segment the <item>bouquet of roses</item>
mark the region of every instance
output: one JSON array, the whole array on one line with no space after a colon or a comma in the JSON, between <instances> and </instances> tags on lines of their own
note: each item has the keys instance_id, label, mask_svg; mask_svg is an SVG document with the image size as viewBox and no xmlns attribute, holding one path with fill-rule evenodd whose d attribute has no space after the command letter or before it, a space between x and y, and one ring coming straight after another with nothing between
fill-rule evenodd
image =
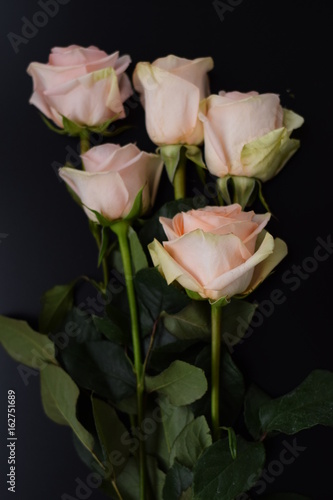
<instances>
[{"instance_id":1,"label":"bouquet of roses","mask_svg":"<svg viewBox=\"0 0 333 500\"><path fill-rule=\"evenodd\" d=\"M40 370L41 393L44 410L53 421L72 428L76 450L91 470L86 482L91 489L99 487L111 498L121 500L252 499L265 464L265 440L277 433L293 434L317 424L332 425L333 374L324 370L315 370L292 392L274 399L242 376L231 355L232 348L245 334L255 312L255 304L245 301L287 254L287 245L267 231L270 215L261 185L276 175L299 147L299 141L290 137L293 130L303 125L302 117L282 107L277 94L222 92L210 95L207 73L214 67L211 57L189 60L170 55L150 63L138 62L133 75L133 85L144 107L147 133L157 148L155 152L143 152L133 143L121 145L109 141L128 127L115 127L115 122L126 117L124 102L133 95L132 83L125 72L130 62L130 56L108 55L95 47L83 48L75 45L52 50L47 64L31 63L28 69L35 85L31 101L41 112L46 125L57 133L77 137L81 148L80 166L66 164L58 171L74 201L82 207L98 247L98 264L103 270L103 281L82 276L65 285L58 285L43 294L38 333L25 322L0 316L0 341L9 354L20 363L21 374L28 379L31 371ZM161 192L160 182L163 166L174 189L174 199L151 211ZM195 196L187 197L188 175L196 182ZM91 291L87 301L77 300L81 289L89 284ZM76 497L64 493L62 499L82 498L82 484L77 483ZM300 499L305 497L280 494L273 499ZM249 208L256 200L264 213L256 213Z\"/></svg>"}]
</instances>

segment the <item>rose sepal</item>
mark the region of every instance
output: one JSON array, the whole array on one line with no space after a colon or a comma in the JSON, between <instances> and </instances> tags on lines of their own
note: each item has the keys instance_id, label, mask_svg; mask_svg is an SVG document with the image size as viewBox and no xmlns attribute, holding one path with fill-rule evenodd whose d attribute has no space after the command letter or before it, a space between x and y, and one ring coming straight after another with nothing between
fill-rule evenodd
<instances>
[{"instance_id":1,"label":"rose sepal","mask_svg":"<svg viewBox=\"0 0 333 500\"><path fill-rule=\"evenodd\" d=\"M218 307L218 308L223 307L229 304L230 302L230 298L227 297L229 296L224 296L219 299L214 301L214 300L209 299L209 302L211 306Z\"/></svg>"},{"instance_id":2,"label":"rose sepal","mask_svg":"<svg viewBox=\"0 0 333 500\"><path fill-rule=\"evenodd\" d=\"M195 145L183 144L176 144L174 145L168 145L160 146L156 151L161 157L163 159L168 177L171 183L173 183L176 172L180 164L181 154L183 153L185 157L199 167L207 169L202 157L202 152L200 148ZM181 151L183 147L185 150Z\"/></svg>"},{"instance_id":3,"label":"rose sepal","mask_svg":"<svg viewBox=\"0 0 333 500\"><path fill-rule=\"evenodd\" d=\"M258 179L253 177L228 175L217 179L216 181L219 193L220 205L238 203L244 209L252 205L258 197L264 208L269 212L271 212L262 192L262 182Z\"/></svg>"},{"instance_id":4,"label":"rose sepal","mask_svg":"<svg viewBox=\"0 0 333 500\"><path fill-rule=\"evenodd\" d=\"M119 113L112 117L112 118L97 126L83 126L77 123L62 115L63 129L56 126L44 115L40 113L41 118L48 128L54 132L61 135L68 135L74 137L79 137L86 133L94 133L109 137L121 132L131 127L127 126L122 127L118 130L112 132L107 130L110 125L119 118Z\"/></svg>"}]
</instances>

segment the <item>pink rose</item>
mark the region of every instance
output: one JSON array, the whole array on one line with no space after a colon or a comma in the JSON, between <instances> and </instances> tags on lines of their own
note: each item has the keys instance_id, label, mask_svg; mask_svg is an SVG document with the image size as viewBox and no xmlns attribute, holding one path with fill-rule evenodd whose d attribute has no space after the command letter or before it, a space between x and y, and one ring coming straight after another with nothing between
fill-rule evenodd
<instances>
[{"instance_id":1,"label":"pink rose","mask_svg":"<svg viewBox=\"0 0 333 500\"><path fill-rule=\"evenodd\" d=\"M88 217L94 221L98 221L95 215L90 209L96 211L109 220L115 220L126 217L130 212L136 197L143 187L142 202L142 213L146 212L154 203L163 166L161 158L157 155L141 151L133 144L129 144L123 147L107 143L93 148L81 156L86 170L82 171L73 168L63 167L58 171L61 176L82 201L83 207Z\"/></svg>"},{"instance_id":2,"label":"pink rose","mask_svg":"<svg viewBox=\"0 0 333 500\"><path fill-rule=\"evenodd\" d=\"M209 57L190 60L171 55L155 60L152 64L145 62L138 63L133 74L133 83L135 88L141 95L141 102L145 108L147 132L152 141L157 145L190 144L200 144L203 139L203 132L202 125L198 119L200 103L209 93L209 85L207 73L213 68L213 60Z\"/></svg>"},{"instance_id":3,"label":"pink rose","mask_svg":"<svg viewBox=\"0 0 333 500\"><path fill-rule=\"evenodd\" d=\"M275 94L259 94L255 92L242 93L238 92L220 92L219 95L211 95L206 101L206 112L199 115L204 127L205 157L207 166L211 173L219 177L228 175L252 177L265 181L277 174L299 147L299 141L290 138L291 131L301 126L303 122L303 118L289 110L284 110L280 104L279 96Z\"/></svg>"},{"instance_id":4,"label":"pink rose","mask_svg":"<svg viewBox=\"0 0 333 500\"><path fill-rule=\"evenodd\" d=\"M154 264L166 278L168 284L174 281L178 282L185 288L197 293L202 297L215 301L223 297L230 297L236 294L246 294L255 288L283 258L287 252L286 244L281 239L275 239L263 229L269 220L271 214L257 215L253 212L243 212L238 204L220 207L206 207L202 209L179 213L173 219L159 218L169 241L165 241L162 246L156 239L148 246Z\"/></svg>"},{"instance_id":5,"label":"pink rose","mask_svg":"<svg viewBox=\"0 0 333 500\"><path fill-rule=\"evenodd\" d=\"M74 45L64 48L56 47L51 50L48 64L34 62L29 65L27 72L33 79L34 91L29 101L60 127L63 127L62 115L81 125L94 126L101 124L118 114L121 119L125 117L124 109L122 103L133 93L129 79L124 72L132 60L128 55L120 57L118 51L109 56L103 51L93 46L86 48Z\"/></svg>"}]
</instances>

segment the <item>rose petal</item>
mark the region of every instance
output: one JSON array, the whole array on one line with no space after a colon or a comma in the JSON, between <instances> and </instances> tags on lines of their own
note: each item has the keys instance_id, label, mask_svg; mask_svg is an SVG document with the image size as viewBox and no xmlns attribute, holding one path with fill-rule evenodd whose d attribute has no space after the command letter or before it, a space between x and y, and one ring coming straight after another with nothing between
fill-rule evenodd
<instances>
[{"instance_id":1,"label":"rose petal","mask_svg":"<svg viewBox=\"0 0 333 500\"><path fill-rule=\"evenodd\" d=\"M158 266L159 270L164 276L168 284L170 284L174 281L177 280L183 287L198 293L202 293L202 288L198 282L184 269L174 260L160 243L155 238L154 241L148 245L148 248L152 258L154 266Z\"/></svg>"},{"instance_id":2,"label":"rose petal","mask_svg":"<svg viewBox=\"0 0 333 500\"><path fill-rule=\"evenodd\" d=\"M59 170L59 174L81 199L86 213L90 219L96 221L96 217L89 209L95 210L111 221L122 217L124 211L127 205L129 197L126 187L120 175L116 172L106 172L92 173L65 167Z\"/></svg>"},{"instance_id":3,"label":"rose petal","mask_svg":"<svg viewBox=\"0 0 333 500\"><path fill-rule=\"evenodd\" d=\"M243 263L227 272L217 277L206 285L206 293L209 294L215 300L220 297L224 296L228 296L230 297L236 294L244 292L248 287L252 279L254 272L254 268L261 262L268 258L274 251L274 238L268 233L266 233L262 242L257 251Z\"/></svg>"},{"instance_id":4,"label":"rose petal","mask_svg":"<svg viewBox=\"0 0 333 500\"><path fill-rule=\"evenodd\" d=\"M174 75L155 66L152 66L147 63L139 63L136 68L133 79L136 90L145 93L144 102L146 114L146 125L147 131L152 141L156 144L175 144L179 143L198 144L202 141L202 127L198 120L197 116L199 107L200 95L199 89L194 85Z\"/></svg>"},{"instance_id":5,"label":"rose petal","mask_svg":"<svg viewBox=\"0 0 333 500\"><path fill-rule=\"evenodd\" d=\"M282 240L277 237L274 241L274 246L273 253L260 263L256 267L254 271L253 276L249 285L247 289L242 294L247 294L251 292L261 284L264 280L271 272L283 259L287 255L288 251L287 244Z\"/></svg>"},{"instance_id":6,"label":"rose petal","mask_svg":"<svg viewBox=\"0 0 333 500\"><path fill-rule=\"evenodd\" d=\"M223 275L232 269L240 265L250 258L250 254L239 238L233 234L219 235L204 232L198 229L169 242L163 242L164 247L175 261L190 274L191 274L198 283L204 287L218 276Z\"/></svg>"}]
</instances>

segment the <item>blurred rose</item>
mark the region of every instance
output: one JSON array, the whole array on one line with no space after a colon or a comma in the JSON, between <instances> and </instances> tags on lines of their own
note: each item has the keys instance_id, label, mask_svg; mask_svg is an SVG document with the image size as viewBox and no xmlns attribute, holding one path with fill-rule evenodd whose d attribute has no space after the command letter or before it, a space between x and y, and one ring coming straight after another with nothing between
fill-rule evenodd
<instances>
[{"instance_id":1,"label":"blurred rose","mask_svg":"<svg viewBox=\"0 0 333 500\"><path fill-rule=\"evenodd\" d=\"M244 93L236 92L220 92L219 95L211 95L206 101L206 113L201 112L199 116L204 126L205 157L207 166L211 173L219 177L229 175L255 177L263 181L267 181L279 172L288 160L299 147L299 141L289 138L292 131L302 125L303 118L289 110L282 109L278 94L259 94L255 92Z\"/></svg>"},{"instance_id":2,"label":"blurred rose","mask_svg":"<svg viewBox=\"0 0 333 500\"><path fill-rule=\"evenodd\" d=\"M152 64L145 62L138 63L133 74L133 83L135 88L141 95L141 101L145 109L146 117L146 126L148 134L153 142L158 145L175 144L200 144L203 139L202 125L198 119L200 101L209 95L209 85L207 73L213 68L213 60L209 57L190 60L171 55L155 60Z\"/></svg>"},{"instance_id":3,"label":"blurred rose","mask_svg":"<svg viewBox=\"0 0 333 500\"><path fill-rule=\"evenodd\" d=\"M143 187L142 208L142 213L146 212L154 203L163 165L161 158L157 155L141 151L133 144L129 144L123 147L110 143L94 147L81 156L86 170L82 171L71 168L64 167L59 170L60 175L81 200L87 215L93 221L97 221L95 214L90 209L96 211L109 220L114 220L126 217L130 212L136 197Z\"/></svg>"},{"instance_id":4,"label":"blurred rose","mask_svg":"<svg viewBox=\"0 0 333 500\"><path fill-rule=\"evenodd\" d=\"M287 252L286 244L281 239L275 239L263 229L270 217L269 213L262 215L257 215L253 212L242 212L240 205L235 204L224 207L206 207L202 209L177 214L173 219L159 218L169 241L165 241L162 246L156 239L148 246L154 263L165 277L169 285L173 280L178 282L185 288L197 293L202 297L215 301L225 296L230 297L236 294L246 294L255 288L283 258Z\"/></svg>"},{"instance_id":5,"label":"blurred rose","mask_svg":"<svg viewBox=\"0 0 333 500\"><path fill-rule=\"evenodd\" d=\"M118 51L111 55L93 46L86 48L74 45L64 48L56 47L51 50L48 64L34 62L29 65L27 72L33 79L34 91L29 102L33 104L49 118L53 120L59 127L63 127L61 114L74 122L82 125L95 126L103 123L118 114L121 119L125 117L124 109L122 103L133 93L129 79L124 72L132 60L128 55L120 57Z\"/></svg>"}]
</instances>

